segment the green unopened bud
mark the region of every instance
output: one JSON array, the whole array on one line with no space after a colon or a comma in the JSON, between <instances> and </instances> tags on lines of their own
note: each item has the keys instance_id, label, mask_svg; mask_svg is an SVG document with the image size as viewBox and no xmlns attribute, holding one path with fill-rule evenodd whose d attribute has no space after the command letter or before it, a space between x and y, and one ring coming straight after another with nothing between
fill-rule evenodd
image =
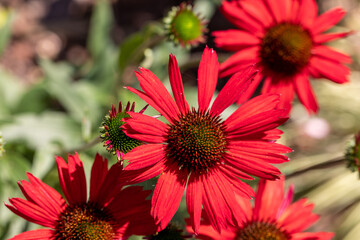
<instances>
[{"instance_id":1,"label":"green unopened bud","mask_svg":"<svg viewBox=\"0 0 360 240\"><path fill-rule=\"evenodd\" d=\"M358 171L359 173L359 178L360 176L360 131L354 136L354 140L351 142L349 147L347 148L345 156L347 163L347 167L352 171Z\"/></svg>"},{"instance_id":2,"label":"green unopened bud","mask_svg":"<svg viewBox=\"0 0 360 240\"><path fill-rule=\"evenodd\" d=\"M207 30L205 26L205 22L196 14L193 11L192 6L185 3L183 3L178 6L172 8L168 15L164 20L165 26L169 39L175 43L187 47L195 46L200 43L205 42L204 34Z\"/></svg>"}]
</instances>

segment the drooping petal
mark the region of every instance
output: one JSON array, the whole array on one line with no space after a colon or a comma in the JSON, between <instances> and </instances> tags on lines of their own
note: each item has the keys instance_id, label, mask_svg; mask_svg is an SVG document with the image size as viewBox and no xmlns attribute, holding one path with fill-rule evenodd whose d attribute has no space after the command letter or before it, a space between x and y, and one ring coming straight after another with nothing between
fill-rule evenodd
<instances>
[{"instance_id":1,"label":"drooping petal","mask_svg":"<svg viewBox=\"0 0 360 240\"><path fill-rule=\"evenodd\" d=\"M168 170L163 173L159 178L157 183L155 187L152 199L152 204L151 215L155 218L156 224L160 224L163 230L168 224L177 210L181 201L185 188L188 175L176 169L176 166L170 166Z\"/></svg>"},{"instance_id":2,"label":"drooping petal","mask_svg":"<svg viewBox=\"0 0 360 240\"><path fill-rule=\"evenodd\" d=\"M161 143L165 142L166 130L168 127L166 124L154 118L140 113L128 112L128 113L131 118L126 119L124 125L121 126L123 130L126 135L132 138L149 143Z\"/></svg>"},{"instance_id":3,"label":"drooping petal","mask_svg":"<svg viewBox=\"0 0 360 240\"><path fill-rule=\"evenodd\" d=\"M195 234L199 233L201 215L202 209L202 185L201 178L195 174L191 174L189 178L187 187L186 196L187 210L190 216L190 223Z\"/></svg>"},{"instance_id":4,"label":"drooping petal","mask_svg":"<svg viewBox=\"0 0 360 240\"><path fill-rule=\"evenodd\" d=\"M261 179L260 180L257 191L255 200L254 213L254 218L260 221L263 220L269 221L273 221L277 219L277 214L282 203L284 196L284 177L282 176L279 180L275 181L268 181Z\"/></svg>"},{"instance_id":5,"label":"drooping petal","mask_svg":"<svg viewBox=\"0 0 360 240\"><path fill-rule=\"evenodd\" d=\"M318 56L314 56L310 59L310 63L309 70L313 76L317 78L322 77L328 78L330 80L337 83L344 83L349 82L348 77L350 73L350 69L340 63L336 62L324 58L316 57Z\"/></svg>"},{"instance_id":6,"label":"drooping petal","mask_svg":"<svg viewBox=\"0 0 360 240\"><path fill-rule=\"evenodd\" d=\"M254 66L251 66L241 72L234 74L220 92L213 104L210 111L212 113L215 115L219 115L228 107L232 104L247 90L251 83L254 77L257 73Z\"/></svg>"},{"instance_id":7,"label":"drooping petal","mask_svg":"<svg viewBox=\"0 0 360 240\"><path fill-rule=\"evenodd\" d=\"M19 234L9 239L10 240L50 240L54 239L55 233L55 231L50 229L37 229L35 230L27 231Z\"/></svg>"},{"instance_id":8,"label":"drooping petal","mask_svg":"<svg viewBox=\"0 0 360 240\"><path fill-rule=\"evenodd\" d=\"M160 161L160 160L165 158L165 145L161 144L145 144L147 145L143 145L139 146L132 151L124 155L124 159L128 160L130 164L126 166L126 170L136 170L148 167L155 164Z\"/></svg>"},{"instance_id":9,"label":"drooping petal","mask_svg":"<svg viewBox=\"0 0 360 240\"><path fill-rule=\"evenodd\" d=\"M218 79L219 65L217 55L215 51L206 47L204 50L200 63L198 71L198 95L199 111L206 111L208 108L213 95L215 90Z\"/></svg>"},{"instance_id":10,"label":"drooping petal","mask_svg":"<svg viewBox=\"0 0 360 240\"><path fill-rule=\"evenodd\" d=\"M294 79L294 87L298 97L300 101L306 108L310 114L313 113L317 113L318 109L318 105L312 88L310 84L310 82L308 78L308 74L304 73L306 74L298 74Z\"/></svg>"},{"instance_id":11,"label":"drooping petal","mask_svg":"<svg viewBox=\"0 0 360 240\"><path fill-rule=\"evenodd\" d=\"M237 51L251 46L260 44L262 42L259 38L248 32L239 30L226 30L222 31L215 31L211 34L216 38L214 39L216 46L229 51Z\"/></svg>"},{"instance_id":12,"label":"drooping petal","mask_svg":"<svg viewBox=\"0 0 360 240\"><path fill-rule=\"evenodd\" d=\"M293 100L295 93L295 92L293 84L293 77L283 78L278 78L280 79L274 77L272 78L268 77L265 81L263 86L262 93L268 93L279 94L280 96L280 102L278 107L287 111L288 113L291 109L291 104Z\"/></svg>"},{"instance_id":13,"label":"drooping petal","mask_svg":"<svg viewBox=\"0 0 360 240\"><path fill-rule=\"evenodd\" d=\"M310 29L314 34L314 35L318 34L327 30L336 24L344 17L346 13L345 10L339 7L336 7L326 12L321 15L316 19L315 19L314 23L311 27Z\"/></svg>"},{"instance_id":14,"label":"drooping petal","mask_svg":"<svg viewBox=\"0 0 360 240\"><path fill-rule=\"evenodd\" d=\"M183 115L187 112L189 111L189 106L185 98L185 97L182 80L180 72L177 61L174 55L170 53L169 60L168 70L169 72L169 77L172 90L175 100L180 111Z\"/></svg>"}]
</instances>

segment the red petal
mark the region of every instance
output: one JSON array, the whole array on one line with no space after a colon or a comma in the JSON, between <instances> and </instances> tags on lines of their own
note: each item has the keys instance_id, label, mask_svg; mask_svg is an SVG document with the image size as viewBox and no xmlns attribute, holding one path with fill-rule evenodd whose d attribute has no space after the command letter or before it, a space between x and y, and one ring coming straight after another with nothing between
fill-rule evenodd
<instances>
[{"instance_id":1,"label":"red petal","mask_svg":"<svg viewBox=\"0 0 360 240\"><path fill-rule=\"evenodd\" d=\"M239 105L244 103L251 98L263 78L263 75L261 73L257 73L254 78L246 92L245 92L238 98L237 103Z\"/></svg>"},{"instance_id":2,"label":"red petal","mask_svg":"<svg viewBox=\"0 0 360 240\"><path fill-rule=\"evenodd\" d=\"M96 154L94 162L91 170L90 189L90 199L88 200L93 201L98 197L98 193L108 172L108 162L107 158L103 159L101 155L97 154Z\"/></svg>"},{"instance_id":3,"label":"red petal","mask_svg":"<svg viewBox=\"0 0 360 240\"><path fill-rule=\"evenodd\" d=\"M130 152L124 155L124 159L128 160L130 164L126 166L126 170L136 170L148 167L155 164L160 161L160 160L165 158L165 153L164 151L166 146L162 144L149 144L145 145L142 145L136 148Z\"/></svg>"},{"instance_id":4,"label":"red petal","mask_svg":"<svg viewBox=\"0 0 360 240\"><path fill-rule=\"evenodd\" d=\"M331 240L335 235L334 233L328 232L298 232L300 233L295 233L291 235L292 238L290 239L295 240L314 240L312 239L321 240Z\"/></svg>"},{"instance_id":5,"label":"red petal","mask_svg":"<svg viewBox=\"0 0 360 240\"><path fill-rule=\"evenodd\" d=\"M348 36L349 35L354 33L354 31L349 31L347 32L335 33L317 34L318 35L314 36L314 39L313 39L315 43L320 44L334 40L341 38L344 38Z\"/></svg>"},{"instance_id":6,"label":"red petal","mask_svg":"<svg viewBox=\"0 0 360 240\"><path fill-rule=\"evenodd\" d=\"M135 93L139 95L142 99L146 101L168 120L171 122L178 119L179 111L178 107L165 87L161 81L150 71L144 68L140 68L141 73L135 72L136 75L141 87L146 95L149 99L145 98L141 95L133 91ZM151 101L147 101L150 99ZM127 89L131 90L130 88Z\"/></svg>"},{"instance_id":7,"label":"red petal","mask_svg":"<svg viewBox=\"0 0 360 240\"><path fill-rule=\"evenodd\" d=\"M250 100L242 105L232 114L225 120L224 125L225 123L229 132L237 128L240 123L244 123L247 119L252 117L257 114L275 109L278 105L280 100L278 94L262 94Z\"/></svg>"},{"instance_id":8,"label":"red petal","mask_svg":"<svg viewBox=\"0 0 360 240\"><path fill-rule=\"evenodd\" d=\"M340 63L336 62L323 58L315 56L313 56L310 61L310 65L309 68L311 72L314 77L323 77L337 83L344 83L349 82L348 77L350 73L350 69Z\"/></svg>"},{"instance_id":9,"label":"red petal","mask_svg":"<svg viewBox=\"0 0 360 240\"><path fill-rule=\"evenodd\" d=\"M46 229L37 229L35 230L27 231L19 234L8 240L50 240L54 239L55 233L55 231L54 230Z\"/></svg>"},{"instance_id":10,"label":"red petal","mask_svg":"<svg viewBox=\"0 0 360 240\"><path fill-rule=\"evenodd\" d=\"M124 168L124 171L119 181L123 182L127 182L128 185L134 184L145 181L152 178L157 176L163 172L164 170L164 163L165 159L162 159L154 165L142 169L136 170L127 170L127 167Z\"/></svg>"},{"instance_id":11,"label":"red petal","mask_svg":"<svg viewBox=\"0 0 360 240\"><path fill-rule=\"evenodd\" d=\"M125 134L130 137L142 141L150 143L161 143L165 142L166 130L168 127L166 124L154 118L140 113L128 112L131 118L125 119L126 124L123 125L122 128Z\"/></svg>"},{"instance_id":12,"label":"red petal","mask_svg":"<svg viewBox=\"0 0 360 240\"><path fill-rule=\"evenodd\" d=\"M206 47L204 50L200 63L198 71L198 93L199 111L206 111L208 108L213 95L215 90L218 79L219 65L217 55L215 51Z\"/></svg>"},{"instance_id":13,"label":"red petal","mask_svg":"<svg viewBox=\"0 0 360 240\"><path fill-rule=\"evenodd\" d=\"M30 183L25 180L21 181L22 185L18 184L27 200L37 205L46 211L51 215L53 219L57 218L60 212L64 210L66 203L60 194L54 189L44 183L39 179L35 177L31 174L27 173Z\"/></svg>"},{"instance_id":14,"label":"red petal","mask_svg":"<svg viewBox=\"0 0 360 240\"><path fill-rule=\"evenodd\" d=\"M181 172L174 167L173 169L169 169L162 174L159 178L154 190L152 200L152 206L151 215L155 218L156 224L160 223L162 230L166 227L174 215L178 208L182 198L185 188L188 175Z\"/></svg>"},{"instance_id":15,"label":"red petal","mask_svg":"<svg viewBox=\"0 0 360 240\"><path fill-rule=\"evenodd\" d=\"M285 20L287 20L286 18L287 14L286 9L286 5L288 1L289 0L265 0L263 1L269 10L272 14L273 18L275 19L277 23L279 23ZM259 5L261 5L260 3Z\"/></svg>"},{"instance_id":16,"label":"red petal","mask_svg":"<svg viewBox=\"0 0 360 240\"><path fill-rule=\"evenodd\" d=\"M187 187L186 196L187 210L190 216L190 223L194 232L195 232L197 235L200 227L200 223L202 208L202 183L198 176L195 176L195 174L191 174L189 178Z\"/></svg>"},{"instance_id":17,"label":"red petal","mask_svg":"<svg viewBox=\"0 0 360 240\"><path fill-rule=\"evenodd\" d=\"M310 28L314 35L316 35L327 30L336 24L344 17L346 13L345 10L339 7L334 8L324 13L317 18L314 23Z\"/></svg>"},{"instance_id":18,"label":"red petal","mask_svg":"<svg viewBox=\"0 0 360 240\"><path fill-rule=\"evenodd\" d=\"M316 4L315 0L302 0L301 4L299 5L298 16L298 22L302 25L306 27L311 29L317 16L318 10L317 4Z\"/></svg>"},{"instance_id":19,"label":"red petal","mask_svg":"<svg viewBox=\"0 0 360 240\"><path fill-rule=\"evenodd\" d=\"M217 47L230 51L236 51L241 50L245 48L260 44L262 42L259 38L248 32L239 30L226 30L222 31L216 31L211 34L215 37L215 43Z\"/></svg>"},{"instance_id":20,"label":"red petal","mask_svg":"<svg viewBox=\"0 0 360 240\"><path fill-rule=\"evenodd\" d=\"M294 79L294 84L295 90L301 103L305 106L309 113L310 115L313 111L313 113L317 113L318 109L318 105L312 88L307 74L298 74Z\"/></svg>"},{"instance_id":21,"label":"red petal","mask_svg":"<svg viewBox=\"0 0 360 240\"><path fill-rule=\"evenodd\" d=\"M270 25L274 23L274 19L272 15L269 11L269 10L262 1L241 1L240 4L245 13L249 15L265 28L270 26Z\"/></svg>"},{"instance_id":22,"label":"red petal","mask_svg":"<svg viewBox=\"0 0 360 240\"><path fill-rule=\"evenodd\" d=\"M169 77L172 90L175 100L179 108L180 112L184 115L185 115L185 113L189 111L189 106L185 98L182 80L180 72L177 61L174 55L170 54L169 59L168 72L169 70Z\"/></svg>"},{"instance_id":23,"label":"red petal","mask_svg":"<svg viewBox=\"0 0 360 240\"><path fill-rule=\"evenodd\" d=\"M276 221L278 212L283 200L284 196L284 177L282 177L276 181L268 181L261 179L259 183L258 188L255 199L254 218L260 221Z\"/></svg>"},{"instance_id":24,"label":"red petal","mask_svg":"<svg viewBox=\"0 0 360 240\"><path fill-rule=\"evenodd\" d=\"M351 63L352 61L352 60L349 56L339 52L327 46L321 45L317 46L312 49L312 54L317 56L323 58L336 62L347 63Z\"/></svg>"},{"instance_id":25,"label":"red petal","mask_svg":"<svg viewBox=\"0 0 360 240\"><path fill-rule=\"evenodd\" d=\"M291 104L293 100L295 92L294 89L293 82L293 78L278 78L280 79L272 78L274 79L267 78L264 83L263 90L262 88L262 93L272 93L279 94L280 96L280 102L278 108L285 109L288 113L291 109Z\"/></svg>"},{"instance_id":26,"label":"red petal","mask_svg":"<svg viewBox=\"0 0 360 240\"><path fill-rule=\"evenodd\" d=\"M210 111L212 113L215 115L220 115L223 111L237 100L248 88L250 84L257 72L254 67L255 66L251 66L246 69L233 75L222 89L217 97L214 102Z\"/></svg>"},{"instance_id":27,"label":"red petal","mask_svg":"<svg viewBox=\"0 0 360 240\"><path fill-rule=\"evenodd\" d=\"M249 47L237 52L231 56L224 62L220 65L220 77L223 77L231 75L243 69L248 66L253 64L259 62L258 56L259 46L255 46L253 47Z\"/></svg>"},{"instance_id":28,"label":"red petal","mask_svg":"<svg viewBox=\"0 0 360 240\"><path fill-rule=\"evenodd\" d=\"M5 204L6 207L14 213L28 221L45 227L54 228L56 227L58 218L56 216L56 218L46 210L35 204L26 200L19 198L11 198L13 199L9 199L10 204Z\"/></svg>"}]
</instances>

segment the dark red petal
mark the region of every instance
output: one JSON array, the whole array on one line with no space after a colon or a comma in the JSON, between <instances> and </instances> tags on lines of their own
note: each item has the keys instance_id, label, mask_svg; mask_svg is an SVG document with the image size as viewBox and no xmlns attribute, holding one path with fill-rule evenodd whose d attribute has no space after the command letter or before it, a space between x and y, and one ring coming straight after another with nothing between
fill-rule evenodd
<instances>
[{"instance_id":1,"label":"dark red petal","mask_svg":"<svg viewBox=\"0 0 360 240\"><path fill-rule=\"evenodd\" d=\"M169 59L168 72L169 70L169 77L172 90L175 100L179 108L180 112L184 115L189 111L189 106L185 98L185 97L182 80L180 72L177 61L174 55L170 54Z\"/></svg>"},{"instance_id":2,"label":"dark red petal","mask_svg":"<svg viewBox=\"0 0 360 240\"><path fill-rule=\"evenodd\" d=\"M199 110L205 112L208 108L213 95L215 90L218 79L219 65L217 55L215 51L206 47L204 50L200 63L198 71L198 94Z\"/></svg>"},{"instance_id":3,"label":"dark red petal","mask_svg":"<svg viewBox=\"0 0 360 240\"><path fill-rule=\"evenodd\" d=\"M108 162L107 158L103 159L103 157L97 153L91 170L90 189L90 196L89 201L93 201L98 198L98 193L101 188L105 178L108 173Z\"/></svg>"},{"instance_id":4,"label":"dark red petal","mask_svg":"<svg viewBox=\"0 0 360 240\"><path fill-rule=\"evenodd\" d=\"M130 164L126 166L126 170L136 170L145 168L155 164L160 161L160 160L165 158L165 145L161 144L145 144L147 145L143 145L139 146L123 156L124 159L128 160Z\"/></svg>"},{"instance_id":5,"label":"dark red petal","mask_svg":"<svg viewBox=\"0 0 360 240\"><path fill-rule=\"evenodd\" d=\"M268 181L261 178L258 187L255 199L255 203L253 215L253 218L262 221L276 221L278 212L283 200L284 196L284 177L282 176L279 180L275 181Z\"/></svg>"},{"instance_id":6,"label":"dark red petal","mask_svg":"<svg viewBox=\"0 0 360 240\"><path fill-rule=\"evenodd\" d=\"M126 123L122 127L126 135L132 138L142 141L150 143L161 143L165 142L166 130L169 128L166 124L160 121L155 118L142 114L138 113L128 112L131 118L125 119Z\"/></svg>"},{"instance_id":7,"label":"dark red petal","mask_svg":"<svg viewBox=\"0 0 360 240\"><path fill-rule=\"evenodd\" d=\"M87 187L85 174L83 164L79 158L78 154L76 153L73 155L69 154L68 159L68 170L67 168L69 179L69 184L68 189L71 189L71 203L74 204L87 202ZM70 200L68 199L68 200L70 204Z\"/></svg>"},{"instance_id":8,"label":"dark red petal","mask_svg":"<svg viewBox=\"0 0 360 240\"><path fill-rule=\"evenodd\" d=\"M227 83L222 89L212 105L210 112L215 115L219 115L228 107L232 104L245 92L246 92L252 81L254 77L257 73L254 66L250 66L243 71L235 74L231 77Z\"/></svg>"},{"instance_id":9,"label":"dark red petal","mask_svg":"<svg viewBox=\"0 0 360 240\"><path fill-rule=\"evenodd\" d=\"M237 51L251 46L260 44L262 42L259 38L248 32L239 30L231 29L233 30L215 31L211 34L216 38L214 40L217 47L230 51Z\"/></svg>"},{"instance_id":10,"label":"dark red petal","mask_svg":"<svg viewBox=\"0 0 360 240\"><path fill-rule=\"evenodd\" d=\"M344 17L346 13L345 10L339 7L334 8L324 13L317 18L314 23L311 27L310 30L312 31L314 35L316 35L327 30L336 24Z\"/></svg>"},{"instance_id":11,"label":"dark red petal","mask_svg":"<svg viewBox=\"0 0 360 240\"><path fill-rule=\"evenodd\" d=\"M182 198L185 188L188 175L176 169L176 165L171 167L162 174L160 176L154 190L152 200L152 206L151 215L155 218L156 224L160 224L162 229L166 227L174 215L178 208Z\"/></svg>"},{"instance_id":12,"label":"dark red petal","mask_svg":"<svg viewBox=\"0 0 360 240\"><path fill-rule=\"evenodd\" d=\"M318 105L312 88L309 81L308 74L298 74L294 79L294 84L295 90L301 103L305 106L309 113L309 114L313 113L317 113L318 109Z\"/></svg>"},{"instance_id":13,"label":"dark red petal","mask_svg":"<svg viewBox=\"0 0 360 240\"><path fill-rule=\"evenodd\" d=\"M37 229L35 230L27 231L19 234L8 240L53 240L55 235L55 234L54 230L46 229Z\"/></svg>"},{"instance_id":14,"label":"dark red petal","mask_svg":"<svg viewBox=\"0 0 360 240\"><path fill-rule=\"evenodd\" d=\"M190 223L194 232L197 234L199 230L200 226L200 222L202 209L202 183L200 177L195 175L196 174L191 174L189 178L187 187L186 196L187 210L190 216Z\"/></svg>"}]
</instances>

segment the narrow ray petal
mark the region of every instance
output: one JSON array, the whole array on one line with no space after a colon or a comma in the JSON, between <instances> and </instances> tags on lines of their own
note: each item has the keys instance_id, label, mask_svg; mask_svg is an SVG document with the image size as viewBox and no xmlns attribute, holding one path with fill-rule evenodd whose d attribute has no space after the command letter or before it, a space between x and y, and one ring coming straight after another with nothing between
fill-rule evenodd
<instances>
[{"instance_id":1,"label":"narrow ray petal","mask_svg":"<svg viewBox=\"0 0 360 240\"><path fill-rule=\"evenodd\" d=\"M190 216L191 227L192 226L193 227L193 231L197 234L199 230L200 226L201 213L202 209L202 183L200 177L194 174L191 174L189 178L187 187L186 196L187 210Z\"/></svg>"},{"instance_id":2,"label":"narrow ray petal","mask_svg":"<svg viewBox=\"0 0 360 240\"><path fill-rule=\"evenodd\" d=\"M318 77L323 77L327 78L332 81L338 83L345 83L349 81L348 77L350 73L350 69L345 66L337 62L332 61L324 58L316 57L318 56L313 56L310 61L310 65L309 68L312 74L315 77L320 78Z\"/></svg>"},{"instance_id":3,"label":"narrow ray petal","mask_svg":"<svg viewBox=\"0 0 360 240\"><path fill-rule=\"evenodd\" d=\"M165 145L161 144L145 144L147 145L142 145L136 148L132 151L124 155L124 159L128 160L129 161L129 165L127 165L126 170L135 170L144 168L155 164L160 161L160 160L165 158Z\"/></svg>"},{"instance_id":4,"label":"narrow ray petal","mask_svg":"<svg viewBox=\"0 0 360 240\"><path fill-rule=\"evenodd\" d=\"M310 114L313 113L317 113L318 109L318 105L312 88L310 84L310 82L308 78L308 74L298 74L294 79L294 87L298 97L300 101L306 108Z\"/></svg>"},{"instance_id":5,"label":"narrow ray petal","mask_svg":"<svg viewBox=\"0 0 360 240\"><path fill-rule=\"evenodd\" d=\"M311 28L311 30L315 35L325 31L327 30L336 24L344 17L346 13L345 10L339 7L336 7L324 13L317 18Z\"/></svg>"},{"instance_id":6,"label":"narrow ray petal","mask_svg":"<svg viewBox=\"0 0 360 240\"><path fill-rule=\"evenodd\" d=\"M252 34L245 31L237 30L227 30L223 31L216 31L211 34L215 37L215 42L216 46L224 49L230 51L236 51L241 50L245 48L253 46L261 43L261 40L257 37Z\"/></svg>"},{"instance_id":7,"label":"narrow ray petal","mask_svg":"<svg viewBox=\"0 0 360 240\"><path fill-rule=\"evenodd\" d=\"M10 240L49 240L54 239L55 233L55 231L54 230L46 229L37 229L35 230L27 231L19 234L9 239Z\"/></svg>"}]
</instances>

